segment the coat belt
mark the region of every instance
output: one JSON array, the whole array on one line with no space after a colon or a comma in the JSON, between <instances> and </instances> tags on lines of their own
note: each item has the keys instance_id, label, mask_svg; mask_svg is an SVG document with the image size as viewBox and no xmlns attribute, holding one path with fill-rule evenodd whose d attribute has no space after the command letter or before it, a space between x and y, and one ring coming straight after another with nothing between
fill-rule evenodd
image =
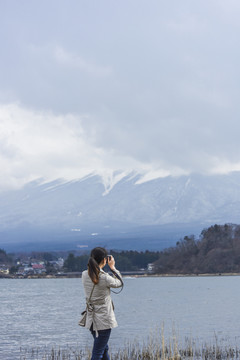
<instances>
[{"instance_id":1,"label":"coat belt","mask_svg":"<svg viewBox=\"0 0 240 360\"><path fill-rule=\"evenodd\" d=\"M90 300L90 304L88 299L87 297L86 302L87 304L96 305L102 305L106 304L106 300Z\"/></svg>"}]
</instances>

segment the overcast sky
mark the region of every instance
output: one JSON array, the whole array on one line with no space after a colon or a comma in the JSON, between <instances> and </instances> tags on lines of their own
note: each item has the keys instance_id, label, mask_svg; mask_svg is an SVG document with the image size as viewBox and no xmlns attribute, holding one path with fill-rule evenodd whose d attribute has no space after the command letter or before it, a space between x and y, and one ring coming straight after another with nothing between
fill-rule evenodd
<instances>
[{"instance_id":1,"label":"overcast sky","mask_svg":"<svg viewBox=\"0 0 240 360\"><path fill-rule=\"evenodd\" d=\"M92 171L104 173L115 169L146 171L152 176L173 174L226 172L240 169L240 121L240 2L236 0L180 0L123 0L119 1L107 0L43 0L39 1L23 0L0 0L0 41L1 45L0 70L0 187L20 185L27 181L41 177L52 179L62 177L68 179L77 178Z\"/></svg>"}]
</instances>

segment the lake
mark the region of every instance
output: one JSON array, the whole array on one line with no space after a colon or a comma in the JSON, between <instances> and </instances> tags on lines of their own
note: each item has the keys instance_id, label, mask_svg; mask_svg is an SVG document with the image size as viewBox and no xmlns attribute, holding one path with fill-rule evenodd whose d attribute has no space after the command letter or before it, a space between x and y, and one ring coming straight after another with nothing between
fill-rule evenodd
<instances>
[{"instance_id":1,"label":"lake","mask_svg":"<svg viewBox=\"0 0 240 360\"><path fill-rule=\"evenodd\" d=\"M240 276L210 276L208 277L164 277L124 278L124 290L118 295L112 294L117 319L119 326L112 331L110 345L112 350L122 347L128 342L137 341L141 344L150 334L162 328L164 322L164 333L166 338L177 335L179 344L184 343L186 338L190 338L199 343L214 343L217 337L219 343L240 345ZM81 312L85 307L82 283L80 279L0 279L0 337L1 341L0 352L0 359L9 360L20 358L20 349L60 347L62 349L67 346L75 348L79 346L83 348L92 346L92 339L89 331L77 325Z\"/></svg>"}]
</instances>

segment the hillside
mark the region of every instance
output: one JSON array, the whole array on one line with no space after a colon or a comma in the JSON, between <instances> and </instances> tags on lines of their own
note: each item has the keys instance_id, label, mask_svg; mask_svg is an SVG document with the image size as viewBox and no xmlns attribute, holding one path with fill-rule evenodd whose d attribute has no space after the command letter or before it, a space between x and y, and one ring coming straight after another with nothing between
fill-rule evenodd
<instances>
[{"instance_id":1,"label":"hillside","mask_svg":"<svg viewBox=\"0 0 240 360\"><path fill-rule=\"evenodd\" d=\"M195 240L194 236L185 236L183 240L179 241L175 247L172 247L160 252L159 258L155 263L155 269L156 273L183 274L220 273L240 273L240 225L227 224L223 225L215 225L203 230L199 239Z\"/></svg>"}]
</instances>

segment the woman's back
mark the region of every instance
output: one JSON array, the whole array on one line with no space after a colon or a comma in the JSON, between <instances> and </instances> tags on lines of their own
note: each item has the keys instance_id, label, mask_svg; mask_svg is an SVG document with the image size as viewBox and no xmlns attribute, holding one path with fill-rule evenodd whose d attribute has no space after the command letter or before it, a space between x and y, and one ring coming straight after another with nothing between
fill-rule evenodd
<instances>
[{"instance_id":1,"label":"woman's back","mask_svg":"<svg viewBox=\"0 0 240 360\"><path fill-rule=\"evenodd\" d=\"M87 270L82 273L82 280L84 288L86 300L88 302L91 293L92 293L90 301L92 311L88 311L87 315L86 326L89 330L92 324L93 326L93 330L102 330L110 328L114 328L118 325L115 317L113 303L111 299L110 292L110 287L117 288L123 285L120 280L116 278L109 275L102 270L100 270L99 276L99 280L98 284L94 284L91 279L89 275ZM121 277L120 273L117 271L118 275Z\"/></svg>"},{"instance_id":2,"label":"woman's back","mask_svg":"<svg viewBox=\"0 0 240 360\"><path fill-rule=\"evenodd\" d=\"M107 284L106 278L106 274L108 277L109 275L102 271L100 271L98 284L95 285L94 290L91 297L91 303L94 303L95 301L104 300L108 297L110 296L110 288ZM87 270L82 273L82 280L84 288L85 293L85 297L89 299L91 292L93 288L94 284L88 274Z\"/></svg>"},{"instance_id":3,"label":"woman's back","mask_svg":"<svg viewBox=\"0 0 240 360\"><path fill-rule=\"evenodd\" d=\"M110 288L115 288L122 287L123 284L120 272L115 267L115 261L112 255L108 255L106 249L99 247L92 249L88 264L88 269L82 273L82 279L86 300L86 322L84 321L84 326L90 330L94 338L94 342L91 360L110 360L108 353L108 342L112 328L116 328L117 324L114 312L114 307L111 298ZM103 271L103 268L107 263L112 271L114 276L111 276Z\"/></svg>"}]
</instances>

